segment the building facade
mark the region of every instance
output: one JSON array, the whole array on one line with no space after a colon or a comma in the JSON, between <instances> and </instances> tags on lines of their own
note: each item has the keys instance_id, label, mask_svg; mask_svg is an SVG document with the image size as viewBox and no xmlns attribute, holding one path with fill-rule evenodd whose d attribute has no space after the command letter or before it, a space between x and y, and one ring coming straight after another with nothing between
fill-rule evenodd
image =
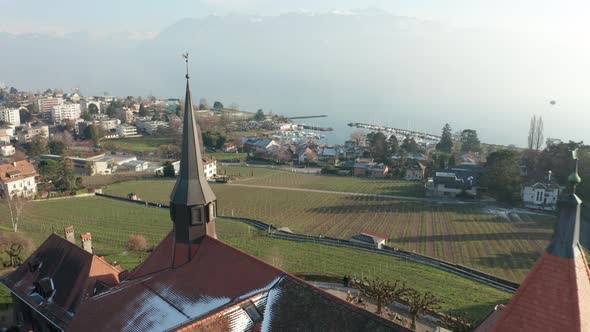
<instances>
[{"instance_id":1,"label":"building facade","mask_svg":"<svg viewBox=\"0 0 590 332\"><path fill-rule=\"evenodd\" d=\"M33 165L27 161L24 160L11 163L0 165L0 193L2 196L11 198L18 197L33 198L37 192L36 180L35 179L38 175Z\"/></svg>"},{"instance_id":2,"label":"building facade","mask_svg":"<svg viewBox=\"0 0 590 332\"><path fill-rule=\"evenodd\" d=\"M54 106L57 106L63 104L64 100L61 98L48 97L48 98L39 99L37 102L37 107L38 111L41 116L43 121L51 121L52 114L52 110Z\"/></svg>"},{"instance_id":3,"label":"building facade","mask_svg":"<svg viewBox=\"0 0 590 332\"><path fill-rule=\"evenodd\" d=\"M117 134L121 137L126 137L139 135L136 127L131 125L125 124L121 124L117 126Z\"/></svg>"},{"instance_id":4,"label":"building facade","mask_svg":"<svg viewBox=\"0 0 590 332\"><path fill-rule=\"evenodd\" d=\"M16 126L20 126L21 124L20 117L20 113L19 109L15 108L7 108L5 109L0 109L0 122L5 122Z\"/></svg>"},{"instance_id":5,"label":"building facade","mask_svg":"<svg viewBox=\"0 0 590 332\"><path fill-rule=\"evenodd\" d=\"M49 136L49 127L41 122L37 122L33 123L28 123L17 133L18 139L19 144L26 144L30 142L37 137L41 137L48 138Z\"/></svg>"},{"instance_id":6,"label":"building facade","mask_svg":"<svg viewBox=\"0 0 590 332\"><path fill-rule=\"evenodd\" d=\"M80 104L67 103L63 103L52 107L51 112L51 118L54 124L58 124L66 120L72 120L79 119L81 114Z\"/></svg>"}]
</instances>

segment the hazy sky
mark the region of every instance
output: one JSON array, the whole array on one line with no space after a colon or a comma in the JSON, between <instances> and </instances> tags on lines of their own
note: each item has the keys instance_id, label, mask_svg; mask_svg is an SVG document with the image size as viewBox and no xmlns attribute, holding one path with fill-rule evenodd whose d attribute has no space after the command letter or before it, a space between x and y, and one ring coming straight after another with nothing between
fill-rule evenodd
<instances>
[{"instance_id":1,"label":"hazy sky","mask_svg":"<svg viewBox=\"0 0 590 332\"><path fill-rule=\"evenodd\" d=\"M87 2L76 0L0 0L0 31L19 32L46 32L59 33L84 30L96 33L127 31L135 31L145 33L156 33L168 25L186 17L200 17L212 14L245 13L263 15L277 15L282 13L299 11L318 12L364 8L372 8L384 10L395 14L439 21L446 24L462 27L488 27L522 31L536 31L566 39L570 35L584 35L590 31L590 3L586 0L443 0L307 0L169 0L165 1L127 0L106 0ZM565 37L563 32L569 32Z\"/></svg>"},{"instance_id":2,"label":"hazy sky","mask_svg":"<svg viewBox=\"0 0 590 332\"><path fill-rule=\"evenodd\" d=\"M107 90L117 95L138 95L179 96L182 92L183 67L178 54L185 50L196 52L205 45L216 52L203 52L193 67L200 79L193 82L195 96L228 102L236 101L245 110L272 109L283 114L331 112L330 126L345 127L347 122L362 121L358 109L371 109L372 118L366 120L438 133L447 120L456 129L472 127L480 132L484 141L524 146L530 115L536 114L544 117L546 137L590 141L587 125L590 121L590 41L590 2L586 0L284 0L103 0L99 1L61 0L0 0L0 80L21 89L69 88L79 86L83 92L97 94ZM347 16L325 15L297 15L255 19L231 14L274 16L292 12L348 14L361 9L373 9L393 14ZM44 33L52 36L13 36L1 33ZM211 14L225 17L201 19ZM553 107L548 103L552 98L559 102Z\"/></svg>"}]
</instances>

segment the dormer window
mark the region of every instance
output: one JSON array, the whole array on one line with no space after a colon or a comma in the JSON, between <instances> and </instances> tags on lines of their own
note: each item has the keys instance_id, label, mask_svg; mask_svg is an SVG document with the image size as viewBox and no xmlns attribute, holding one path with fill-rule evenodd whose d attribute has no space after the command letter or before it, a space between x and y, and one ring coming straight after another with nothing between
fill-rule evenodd
<instances>
[{"instance_id":1,"label":"dormer window","mask_svg":"<svg viewBox=\"0 0 590 332\"><path fill-rule=\"evenodd\" d=\"M203 207L201 206L195 206L191 207L191 224L194 225L198 225L203 223Z\"/></svg>"}]
</instances>

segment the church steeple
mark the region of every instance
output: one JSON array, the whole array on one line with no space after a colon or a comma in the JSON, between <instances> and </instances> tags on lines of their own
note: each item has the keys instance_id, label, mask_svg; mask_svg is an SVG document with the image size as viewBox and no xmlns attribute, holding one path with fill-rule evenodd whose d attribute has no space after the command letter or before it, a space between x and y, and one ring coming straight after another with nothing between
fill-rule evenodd
<instances>
[{"instance_id":1,"label":"church steeple","mask_svg":"<svg viewBox=\"0 0 590 332\"><path fill-rule=\"evenodd\" d=\"M575 164L575 171L569 176L570 188L559 203L559 216L556 222L553 236L548 247L524 280L509 303L506 307L498 306L496 312L488 317L478 328L475 332L508 332L549 331L590 331L590 270L584 253L579 242L580 228L580 207L581 201L576 194L576 186L581 180L577 173L577 154L574 150L572 154Z\"/></svg>"},{"instance_id":2,"label":"church steeple","mask_svg":"<svg viewBox=\"0 0 590 332\"><path fill-rule=\"evenodd\" d=\"M193 111L191 93L189 84L188 63L188 52L184 56L187 66L187 80L184 113L182 148L182 155L180 163L180 173L170 197L170 214L174 225L175 249L175 265L191 259L191 244L196 243L205 236L216 237L215 220L217 213L216 198L206 179L204 172L200 141L200 131Z\"/></svg>"},{"instance_id":3,"label":"church steeple","mask_svg":"<svg viewBox=\"0 0 590 332\"><path fill-rule=\"evenodd\" d=\"M552 255L563 258L570 259L577 257L581 251L579 240L580 236L580 207L581 201L576 194L576 187L581 181L578 172L578 166L577 149L571 152L575 164L574 171L568 176L569 188L569 192L562 198L558 204L559 208L559 217L555 225L554 233L551 241L545 252Z\"/></svg>"}]
</instances>

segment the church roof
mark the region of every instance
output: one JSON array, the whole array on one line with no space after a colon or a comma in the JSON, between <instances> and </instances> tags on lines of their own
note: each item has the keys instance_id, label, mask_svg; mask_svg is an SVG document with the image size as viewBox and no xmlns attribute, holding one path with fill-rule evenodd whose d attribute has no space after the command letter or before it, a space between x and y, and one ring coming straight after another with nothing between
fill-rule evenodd
<instances>
[{"instance_id":1,"label":"church roof","mask_svg":"<svg viewBox=\"0 0 590 332\"><path fill-rule=\"evenodd\" d=\"M26 261L13 272L5 276L1 280L12 292L36 310L50 319L58 325L63 326L68 324L72 315L82 307L87 299L93 296L98 287L111 287L118 284L121 270L108 264L104 259L89 253L55 234L52 234ZM50 296L44 297L40 294L39 283L43 280L50 281L54 290Z\"/></svg>"},{"instance_id":2,"label":"church roof","mask_svg":"<svg viewBox=\"0 0 590 332\"><path fill-rule=\"evenodd\" d=\"M580 208L581 200L575 195L575 186L579 180L576 167L574 174L570 193L558 203L560 212L550 244L520 286L510 302L500 313L493 314L476 330L480 332L487 331L493 332L514 331L524 332L531 331L590 331L590 270L583 250L579 242L580 218Z\"/></svg>"}]
</instances>

